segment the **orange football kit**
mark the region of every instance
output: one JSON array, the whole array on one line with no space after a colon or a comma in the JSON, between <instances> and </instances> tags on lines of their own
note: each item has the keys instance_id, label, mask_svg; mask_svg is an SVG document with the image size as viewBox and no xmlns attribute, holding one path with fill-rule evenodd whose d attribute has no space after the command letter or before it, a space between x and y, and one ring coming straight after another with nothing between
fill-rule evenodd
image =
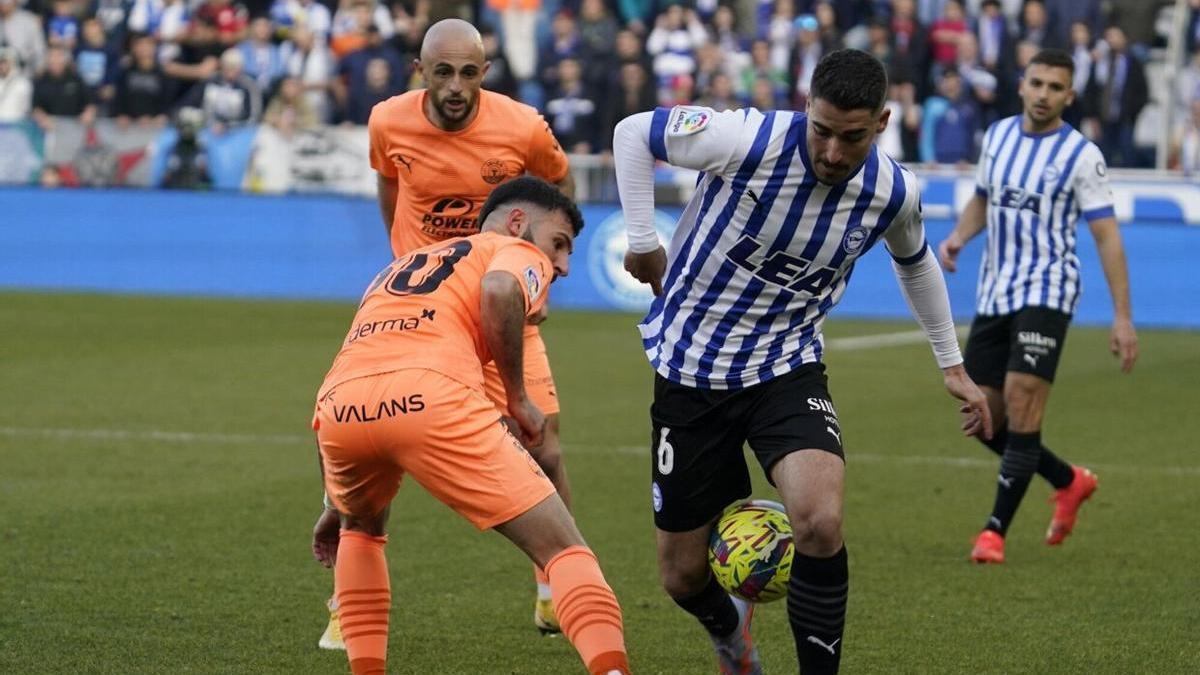
<instances>
[{"instance_id":1,"label":"orange football kit","mask_svg":"<svg viewBox=\"0 0 1200 675\"><path fill-rule=\"evenodd\" d=\"M479 91L479 108L473 121L461 131L444 131L433 125L424 114L425 89L410 91L376 105L369 120L370 164L379 174L398 181L398 193L391 231L392 254L398 258L418 248L450 238L479 232L478 213L492 190L500 182L529 173L553 183L561 181L569 170L567 158L542 116L533 108L502 95L484 90ZM544 343L536 326L525 327L525 385L533 402L545 415L557 414L560 409ZM493 363L485 367L486 393L500 410L506 410L503 384Z\"/></svg>"},{"instance_id":2,"label":"orange football kit","mask_svg":"<svg viewBox=\"0 0 1200 675\"><path fill-rule=\"evenodd\" d=\"M526 317L543 307L553 274L552 262L535 246L521 239L489 232L423 247L392 262L368 287L350 330L320 388L313 425L317 433L327 496L344 516L367 518L380 514L393 499L405 473L482 530L512 520L555 494L555 487L501 421L498 409L484 394L482 364L492 359L481 325L482 280L490 271L511 274L521 286ZM391 592L384 546L388 538L342 528L334 574L340 624L353 674L376 675L386 671ZM579 545L566 547L544 563L563 630L592 674L628 671L620 608L591 550Z\"/></svg>"}]
</instances>

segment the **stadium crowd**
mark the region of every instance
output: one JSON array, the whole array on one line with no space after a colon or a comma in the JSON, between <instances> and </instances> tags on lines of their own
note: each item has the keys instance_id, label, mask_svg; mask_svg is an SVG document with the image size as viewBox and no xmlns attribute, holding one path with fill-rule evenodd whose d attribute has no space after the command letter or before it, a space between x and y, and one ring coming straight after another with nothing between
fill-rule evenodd
<instances>
[{"instance_id":1,"label":"stadium crowd","mask_svg":"<svg viewBox=\"0 0 1200 675\"><path fill-rule=\"evenodd\" d=\"M824 52L844 46L869 50L886 64L891 80L892 125L879 141L891 155L910 162L969 163L976 159L982 131L993 120L1018 112L1017 83L1023 67L1041 47L1060 47L1074 55L1076 100L1065 117L1100 145L1111 166L1151 166L1154 151L1135 146L1134 127L1150 96L1145 63L1153 47L1165 44L1154 22L1166 0L489 0L474 2L417 0L0 0L0 123L30 120L47 132L59 117L74 117L86 126L98 117L113 117L121 125L163 126L185 107L202 111L205 123L216 131L248 123L267 123L286 133L323 124L365 125L373 104L419 84L411 65L425 28L444 16L462 16L480 25L491 64L484 85L539 107L565 148L576 153L609 152L613 127L624 116L656 106L695 103L720 110L745 106L803 108L814 66ZM1186 41L1190 57L1177 81L1176 163L1191 169L1200 161L1200 0L1191 0Z\"/></svg>"}]
</instances>

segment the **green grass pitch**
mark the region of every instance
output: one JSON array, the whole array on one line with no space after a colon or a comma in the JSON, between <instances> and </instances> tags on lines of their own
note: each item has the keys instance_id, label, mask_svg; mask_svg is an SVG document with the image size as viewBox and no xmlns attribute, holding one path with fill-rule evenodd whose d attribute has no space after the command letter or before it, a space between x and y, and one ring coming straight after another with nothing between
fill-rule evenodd
<instances>
[{"instance_id":1,"label":"green grass pitch","mask_svg":"<svg viewBox=\"0 0 1200 675\"><path fill-rule=\"evenodd\" d=\"M309 423L314 392L348 326L353 304L228 301L5 293L0 302L0 673L344 673L345 656L316 649L332 578L310 558L308 537L322 499ZM1064 547L1050 548L1040 542L1051 512L1046 484L1035 481L1009 537L1007 565L975 568L965 559L991 505L996 464L983 448L958 436L956 415L925 344L848 351L831 349L827 361L849 455L845 524L852 575L844 673L1179 673L1200 671L1200 422L1200 334L1142 331L1143 356L1133 376L1122 377L1107 350L1107 330L1073 328L1047 416L1046 445L1097 470L1102 485ZM621 601L634 672L690 675L716 671L709 645L698 626L658 589L649 502L648 409L651 378L630 316L559 312L544 327L564 407L562 422L579 523ZM532 625L531 566L500 536L475 530L407 481L393 509L388 551L393 591L389 671L397 673L557 674L583 671L566 640L539 638ZM755 626L767 673L796 672L783 602L761 607ZM827 326L830 337L913 330L912 324L839 321L835 315ZM756 494L773 494L761 479Z\"/></svg>"}]
</instances>

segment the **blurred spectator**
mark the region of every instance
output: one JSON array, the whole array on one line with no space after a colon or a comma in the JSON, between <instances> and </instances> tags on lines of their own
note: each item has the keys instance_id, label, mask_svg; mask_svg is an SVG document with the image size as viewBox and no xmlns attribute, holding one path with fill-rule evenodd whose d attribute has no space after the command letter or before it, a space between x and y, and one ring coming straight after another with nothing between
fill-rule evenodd
<instances>
[{"instance_id":1,"label":"blurred spectator","mask_svg":"<svg viewBox=\"0 0 1200 675\"><path fill-rule=\"evenodd\" d=\"M1022 10L1022 17L1019 35L1020 39L1034 44L1043 48L1056 46L1050 29L1048 16L1042 0L1027 0Z\"/></svg>"},{"instance_id":2,"label":"blurred spectator","mask_svg":"<svg viewBox=\"0 0 1200 675\"><path fill-rule=\"evenodd\" d=\"M193 87L184 102L185 106L200 108L204 112L206 123L219 134L229 127L257 122L262 114L262 95L254 81L244 73L244 62L241 52L235 48L231 48L222 53L217 74Z\"/></svg>"},{"instance_id":3,"label":"blurred spectator","mask_svg":"<svg viewBox=\"0 0 1200 675\"><path fill-rule=\"evenodd\" d=\"M875 19L870 22L867 33L868 43L864 50L869 52L884 64L890 82L911 82L915 75L911 64L906 56L897 52L892 44L889 23L882 19Z\"/></svg>"},{"instance_id":4,"label":"blurred spectator","mask_svg":"<svg viewBox=\"0 0 1200 675\"><path fill-rule=\"evenodd\" d=\"M323 42L327 41L331 33L332 21L332 15L328 7L316 0L273 0L269 13L273 24L280 33L287 37L291 37L294 29L302 27L313 33Z\"/></svg>"},{"instance_id":5,"label":"blurred spectator","mask_svg":"<svg viewBox=\"0 0 1200 675\"><path fill-rule=\"evenodd\" d=\"M120 53L127 42L127 24L134 0L90 0L85 14L100 20L109 50Z\"/></svg>"},{"instance_id":6,"label":"blurred spectator","mask_svg":"<svg viewBox=\"0 0 1200 675\"><path fill-rule=\"evenodd\" d=\"M923 106L916 100L916 88L914 83L910 81L896 81L890 87L890 99L899 104L900 108L900 117L893 116L888 126L895 125L899 133L902 152L895 158L909 161L916 161L919 157L919 142L923 112Z\"/></svg>"},{"instance_id":7,"label":"blurred spectator","mask_svg":"<svg viewBox=\"0 0 1200 675\"><path fill-rule=\"evenodd\" d=\"M54 129L54 117L74 117L85 126L90 126L95 117L96 108L89 96L86 86L72 65L70 52L60 47L52 47L47 50L45 71L34 81L32 118L45 132Z\"/></svg>"},{"instance_id":8,"label":"blurred spectator","mask_svg":"<svg viewBox=\"0 0 1200 675\"><path fill-rule=\"evenodd\" d=\"M291 137L295 132L314 129L320 124L315 112L304 95L303 87L297 78L288 76L279 81L278 89L266 107L263 117L264 123L274 128L286 137Z\"/></svg>"},{"instance_id":9,"label":"blurred spectator","mask_svg":"<svg viewBox=\"0 0 1200 675\"><path fill-rule=\"evenodd\" d=\"M82 28L82 38L75 56L76 68L102 114L108 115L115 92L115 85L120 73L120 54L110 48L104 32L103 24L96 18L91 18L84 21Z\"/></svg>"},{"instance_id":10,"label":"blurred spectator","mask_svg":"<svg viewBox=\"0 0 1200 675\"><path fill-rule=\"evenodd\" d=\"M1135 47L1134 52L1142 52L1146 48L1154 45L1156 41L1155 23L1160 9L1165 6L1176 4L1175 0L1107 0L1110 8L1109 25L1119 25L1126 36L1126 40L1130 46Z\"/></svg>"},{"instance_id":11,"label":"blurred spectator","mask_svg":"<svg viewBox=\"0 0 1200 675\"><path fill-rule=\"evenodd\" d=\"M199 138L200 131L204 124L204 113L194 108L184 108L179 111L176 123L178 139L168 156L162 186L169 189L201 190L211 187L212 181L208 171L208 162L207 153Z\"/></svg>"},{"instance_id":12,"label":"blurred spectator","mask_svg":"<svg viewBox=\"0 0 1200 675\"><path fill-rule=\"evenodd\" d=\"M206 80L213 76L219 70L219 57L222 51L216 26L208 20L197 19L189 22L186 37L173 57L163 62L164 71L175 80L175 90L181 95L186 95L195 83Z\"/></svg>"},{"instance_id":13,"label":"blurred spectator","mask_svg":"<svg viewBox=\"0 0 1200 675\"><path fill-rule=\"evenodd\" d=\"M135 0L129 14L128 27L132 32L151 34L159 41L159 58L164 62L174 61L180 52L179 43L183 41L188 34L189 18L184 0Z\"/></svg>"},{"instance_id":14,"label":"blurred spectator","mask_svg":"<svg viewBox=\"0 0 1200 675\"><path fill-rule=\"evenodd\" d=\"M54 0L52 4L52 15L46 24L47 45L61 47L69 51L73 51L78 41L80 28L75 0Z\"/></svg>"},{"instance_id":15,"label":"blurred spectator","mask_svg":"<svg viewBox=\"0 0 1200 675\"><path fill-rule=\"evenodd\" d=\"M657 3L656 0L616 0L617 10L622 23L630 30L641 36L645 36L647 32L647 26L653 16L653 11Z\"/></svg>"},{"instance_id":16,"label":"blurred spectator","mask_svg":"<svg viewBox=\"0 0 1200 675\"><path fill-rule=\"evenodd\" d=\"M231 47L243 40L246 34L247 24L247 11L244 6L231 0L204 0L196 9L193 18L193 22L207 23L215 28L215 36L211 37L223 47Z\"/></svg>"},{"instance_id":17,"label":"blurred spectator","mask_svg":"<svg viewBox=\"0 0 1200 675\"><path fill-rule=\"evenodd\" d=\"M679 75L669 79L664 87L659 87L659 105L666 107L672 107L678 105L689 105L695 100L695 94L693 78L689 75Z\"/></svg>"},{"instance_id":18,"label":"blurred spectator","mask_svg":"<svg viewBox=\"0 0 1200 675\"><path fill-rule=\"evenodd\" d=\"M1002 14L1000 0L983 0L976 33L980 64L995 76L1012 69L1014 60L1014 40L1009 30L1008 21Z\"/></svg>"},{"instance_id":19,"label":"blurred spectator","mask_svg":"<svg viewBox=\"0 0 1200 675\"><path fill-rule=\"evenodd\" d=\"M1179 149L1179 167L1185 175L1194 177L1200 174L1200 100L1194 99L1190 102L1189 115L1186 120L1186 125L1178 143Z\"/></svg>"},{"instance_id":20,"label":"blurred spectator","mask_svg":"<svg viewBox=\"0 0 1200 675\"><path fill-rule=\"evenodd\" d=\"M814 5L813 14L817 23L820 43L824 52L833 51L844 47L843 32L838 23L836 11L832 2L822 0ZM862 32L862 39L865 40L865 32ZM853 30L857 31L857 25Z\"/></svg>"},{"instance_id":21,"label":"blurred spectator","mask_svg":"<svg viewBox=\"0 0 1200 675\"><path fill-rule=\"evenodd\" d=\"M16 55L14 49L0 46L0 123L8 123L19 122L27 118L31 110L33 89L33 84L15 63Z\"/></svg>"},{"instance_id":22,"label":"blurred spectator","mask_svg":"<svg viewBox=\"0 0 1200 675\"><path fill-rule=\"evenodd\" d=\"M134 36L131 43L132 57L131 64L119 75L113 107L119 123L124 124L132 122L142 125L154 124L159 125L165 124L171 101L171 82L156 59L157 44L153 36L147 35Z\"/></svg>"},{"instance_id":23,"label":"blurred spectator","mask_svg":"<svg viewBox=\"0 0 1200 675\"><path fill-rule=\"evenodd\" d=\"M645 47L647 52L653 59L653 72L660 82L670 82L675 77L681 75L691 75L695 69L695 50L707 41L707 33L693 10L685 10L680 4L671 4L666 11L658 16L655 27L647 39Z\"/></svg>"},{"instance_id":24,"label":"blurred spectator","mask_svg":"<svg viewBox=\"0 0 1200 675\"><path fill-rule=\"evenodd\" d=\"M40 19L33 13L20 8L17 0L0 0L0 43L12 49L18 60L17 62L26 74L32 76L41 71L45 57L46 45Z\"/></svg>"},{"instance_id":25,"label":"blurred spectator","mask_svg":"<svg viewBox=\"0 0 1200 675\"><path fill-rule=\"evenodd\" d=\"M250 21L248 38L237 45L245 64L245 72L257 85L261 92L270 91L275 82L286 73L284 58L281 47L273 42L272 37L273 26L269 18L259 16Z\"/></svg>"},{"instance_id":26,"label":"blurred spectator","mask_svg":"<svg viewBox=\"0 0 1200 675\"><path fill-rule=\"evenodd\" d=\"M372 108L378 103L387 99L398 92L393 86L393 75L390 64L382 58L373 58L366 63L365 76L359 86L350 86L342 122L358 125L366 125Z\"/></svg>"},{"instance_id":27,"label":"blurred spectator","mask_svg":"<svg viewBox=\"0 0 1200 675\"><path fill-rule=\"evenodd\" d=\"M706 43L698 48L696 54L696 70L694 76L694 85L697 92L704 92L708 90L712 79L719 74L725 74L722 56L716 44L712 43Z\"/></svg>"},{"instance_id":28,"label":"blurred spectator","mask_svg":"<svg viewBox=\"0 0 1200 675\"><path fill-rule=\"evenodd\" d=\"M542 4L541 0L485 0L487 6L500 13L504 38L502 44L515 78L520 82L533 79L539 68L545 68L548 64L539 62L537 49L536 28L540 9Z\"/></svg>"},{"instance_id":29,"label":"blurred spectator","mask_svg":"<svg viewBox=\"0 0 1200 675\"><path fill-rule=\"evenodd\" d=\"M330 41L330 50L337 59L342 59L348 54L363 48L369 43L368 33L373 26L373 9L370 0L352 0L349 4L338 10L334 20L332 37Z\"/></svg>"},{"instance_id":30,"label":"blurred spectator","mask_svg":"<svg viewBox=\"0 0 1200 675\"><path fill-rule=\"evenodd\" d=\"M555 136L563 147L569 152L582 153L590 153L596 145L593 137L597 108L596 100L587 89L583 79L582 65L577 60L568 58L560 61L557 87L546 103L546 116Z\"/></svg>"},{"instance_id":31,"label":"blurred spectator","mask_svg":"<svg viewBox=\"0 0 1200 675\"><path fill-rule=\"evenodd\" d=\"M613 47L618 29L616 21L610 14L603 0L583 0L580 7L578 26L581 41L580 56L585 68L584 80L589 87L601 87L608 80L612 65Z\"/></svg>"},{"instance_id":32,"label":"blurred spectator","mask_svg":"<svg viewBox=\"0 0 1200 675\"><path fill-rule=\"evenodd\" d=\"M1093 33L1100 30L1102 26L1102 14L1100 0L1043 0L1045 9L1048 15L1048 21L1052 34L1052 43L1056 45L1066 45L1071 43L1073 26L1077 22L1081 22Z\"/></svg>"},{"instance_id":33,"label":"blurred spectator","mask_svg":"<svg viewBox=\"0 0 1200 675\"><path fill-rule=\"evenodd\" d=\"M979 123L980 128L984 128L998 117L995 114L998 83L997 78L982 65L978 59L978 41L973 33L964 33L960 37L956 67L963 81L963 85L976 104L981 116Z\"/></svg>"},{"instance_id":34,"label":"blurred spectator","mask_svg":"<svg viewBox=\"0 0 1200 675\"><path fill-rule=\"evenodd\" d=\"M723 55L725 59L738 62L730 65L739 71L742 66L749 63L746 40L737 31L737 16L732 8L727 5L722 5L717 8L712 21L712 42L716 44Z\"/></svg>"},{"instance_id":35,"label":"blurred spectator","mask_svg":"<svg viewBox=\"0 0 1200 675\"><path fill-rule=\"evenodd\" d=\"M1075 94L1075 100L1064 110L1063 117L1066 122L1077 128L1080 126L1084 112L1086 92L1093 73L1093 44L1092 33L1086 22L1078 21L1072 24L1070 38L1070 50L1074 65L1074 73L1072 83L1072 88Z\"/></svg>"},{"instance_id":36,"label":"blurred spectator","mask_svg":"<svg viewBox=\"0 0 1200 675\"><path fill-rule=\"evenodd\" d=\"M391 13L385 3L374 0L362 0L356 4L353 0L348 3L343 1L333 16L332 23L332 36L336 37L343 33L352 32L357 29L367 29L371 26L376 27L385 40L390 38L396 33ZM357 4L365 4L369 13L364 17L358 16Z\"/></svg>"},{"instance_id":37,"label":"blurred spectator","mask_svg":"<svg viewBox=\"0 0 1200 675\"><path fill-rule=\"evenodd\" d=\"M350 100L356 91L360 97L369 89L367 83L369 64L377 59L387 62L389 79L385 87L388 97L405 91L408 78L408 73L401 55L393 46L384 42L383 38L373 25L367 28L367 42L365 46L345 56L338 64L337 76L331 81L333 94L339 105L348 110Z\"/></svg>"},{"instance_id":38,"label":"blurred spectator","mask_svg":"<svg viewBox=\"0 0 1200 675\"><path fill-rule=\"evenodd\" d=\"M1098 143L1110 166L1129 167L1139 165L1133 141L1133 130L1139 114L1148 101L1148 91L1144 65L1130 50L1125 32L1121 27L1114 25L1105 30L1103 42L1106 46L1104 55L1096 60L1090 89L1088 93L1088 108L1099 121L1100 135Z\"/></svg>"},{"instance_id":39,"label":"blurred spectator","mask_svg":"<svg viewBox=\"0 0 1200 675\"><path fill-rule=\"evenodd\" d=\"M602 150L611 151L613 131L617 123L629 115L654 109L657 103L656 89L646 68L636 60L623 63L620 67L615 93L602 102L602 114L604 121L601 126L603 136L600 140Z\"/></svg>"},{"instance_id":40,"label":"blurred spectator","mask_svg":"<svg viewBox=\"0 0 1200 675\"><path fill-rule=\"evenodd\" d=\"M1019 84L1025 69L1041 49L1038 45L1028 41L1019 41L1016 45L1014 53L1015 62L1013 69L1004 74L998 84L997 109L1000 116L1005 117L1021 114L1023 109L1023 104L1019 96Z\"/></svg>"},{"instance_id":41,"label":"blurred spectator","mask_svg":"<svg viewBox=\"0 0 1200 675\"><path fill-rule=\"evenodd\" d=\"M394 40L398 49L405 53L418 51L425 31L430 24L430 16L431 0L393 0L391 4L392 20L395 30ZM495 38L495 31L492 27L492 33ZM497 52L502 55L502 51Z\"/></svg>"},{"instance_id":42,"label":"blurred spectator","mask_svg":"<svg viewBox=\"0 0 1200 675\"><path fill-rule=\"evenodd\" d=\"M652 61L643 46L641 38L634 32L630 30L622 30L616 34L615 51L619 65L634 62L638 63L646 69L647 73L652 72Z\"/></svg>"},{"instance_id":43,"label":"blurred spectator","mask_svg":"<svg viewBox=\"0 0 1200 675\"><path fill-rule=\"evenodd\" d=\"M965 11L960 0L947 0L940 17L931 24L929 34L931 57L935 64L945 67L953 67L962 35L968 32L968 28L965 17Z\"/></svg>"},{"instance_id":44,"label":"blurred spectator","mask_svg":"<svg viewBox=\"0 0 1200 675\"><path fill-rule=\"evenodd\" d=\"M981 126L976 104L965 92L961 75L955 69L948 69L942 73L937 85L938 95L931 97L926 101L920 139L920 161L927 163L964 163L974 160L975 137Z\"/></svg>"},{"instance_id":45,"label":"blurred spectator","mask_svg":"<svg viewBox=\"0 0 1200 675\"><path fill-rule=\"evenodd\" d=\"M742 89L749 100L754 98L754 88L757 81L764 80L770 83L774 90L771 100L783 100L789 90L788 72L774 69L771 63L768 42L761 40L753 42L751 50L752 65L742 72ZM815 32L810 32L810 37L815 43Z\"/></svg>"},{"instance_id":46,"label":"blurred spectator","mask_svg":"<svg viewBox=\"0 0 1200 675\"><path fill-rule=\"evenodd\" d=\"M818 28L818 21L810 15L802 15L796 22L798 27L795 47L791 55L788 74L789 78L788 87L790 92L792 107L798 111L806 108L813 73L825 50Z\"/></svg>"},{"instance_id":47,"label":"blurred spectator","mask_svg":"<svg viewBox=\"0 0 1200 675\"><path fill-rule=\"evenodd\" d=\"M760 110L768 110L779 109L784 106L785 102L775 85L768 78L760 77L754 80L750 87L750 94L749 105Z\"/></svg>"},{"instance_id":48,"label":"blurred spectator","mask_svg":"<svg viewBox=\"0 0 1200 675\"><path fill-rule=\"evenodd\" d=\"M551 40L545 45L537 59L537 67L540 71L540 81L545 87L552 88L556 85L558 75L557 68L559 62L566 58L580 58L582 40L576 23L570 12L564 10L555 14L551 24ZM514 70L518 80L525 79Z\"/></svg>"},{"instance_id":49,"label":"blurred spectator","mask_svg":"<svg viewBox=\"0 0 1200 675\"><path fill-rule=\"evenodd\" d=\"M732 79L725 73L719 72L711 80L706 88L702 89L703 95L696 101L697 105L709 107L718 112L740 108L741 103L737 96Z\"/></svg>"},{"instance_id":50,"label":"blurred spectator","mask_svg":"<svg viewBox=\"0 0 1200 675\"><path fill-rule=\"evenodd\" d=\"M1173 116L1173 123L1172 138L1179 138L1183 131L1185 126L1190 123L1192 102L1200 99L1200 50L1191 53L1188 61L1177 75L1175 84L1176 96L1176 106Z\"/></svg>"},{"instance_id":51,"label":"blurred spectator","mask_svg":"<svg viewBox=\"0 0 1200 675\"><path fill-rule=\"evenodd\" d=\"M329 98L334 69L334 61L323 40L307 27L297 26L291 30L289 42L285 43L286 63L287 74L300 80L307 100L321 122L329 121L331 112Z\"/></svg>"},{"instance_id":52,"label":"blurred spectator","mask_svg":"<svg viewBox=\"0 0 1200 675\"><path fill-rule=\"evenodd\" d=\"M1200 0L1189 0L1189 4L1187 22L1185 28L1185 40L1186 50L1190 53L1194 52L1200 44Z\"/></svg>"},{"instance_id":53,"label":"blurred spectator","mask_svg":"<svg viewBox=\"0 0 1200 675\"><path fill-rule=\"evenodd\" d=\"M486 26L480 29L484 51L485 60L491 63L484 75L482 84L483 88L492 91L514 98L517 92L517 82L505 55L501 50L498 38L494 31Z\"/></svg>"},{"instance_id":54,"label":"blurred spectator","mask_svg":"<svg viewBox=\"0 0 1200 675\"><path fill-rule=\"evenodd\" d=\"M793 47L795 43L798 30L796 11L793 0L775 0L774 9L767 25L767 32L765 37L770 46L770 57L771 65L777 70L788 71ZM805 15L805 21L811 21L811 30L815 31L817 27L816 19L810 15Z\"/></svg>"},{"instance_id":55,"label":"blurred spectator","mask_svg":"<svg viewBox=\"0 0 1200 675\"><path fill-rule=\"evenodd\" d=\"M913 0L894 0L891 24L891 31L894 54L905 62L914 74L918 97L923 97L926 90L928 55L928 35L925 28L917 19Z\"/></svg>"}]
</instances>

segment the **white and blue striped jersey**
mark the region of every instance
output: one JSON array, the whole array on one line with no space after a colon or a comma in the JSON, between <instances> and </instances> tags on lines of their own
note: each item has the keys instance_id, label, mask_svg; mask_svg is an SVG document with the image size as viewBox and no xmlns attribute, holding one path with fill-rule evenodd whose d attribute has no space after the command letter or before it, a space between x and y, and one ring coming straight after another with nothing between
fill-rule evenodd
<instances>
[{"instance_id":1,"label":"white and blue striped jersey","mask_svg":"<svg viewBox=\"0 0 1200 675\"><path fill-rule=\"evenodd\" d=\"M797 112L745 110L716 113L708 108L678 107L655 111L650 128L649 149L658 160L702 171L692 198L685 207L669 248L662 295L656 298L640 327L644 347L654 368L663 377L686 386L709 389L737 389L760 383L822 358L821 326L825 316L842 297L855 262L889 229L906 229L911 236L889 237L889 246L902 264L916 262L928 253L920 212L919 192L915 176L873 146L863 165L845 182L835 185L820 184L811 170L806 141L806 115Z\"/></svg>"},{"instance_id":2,"label":"white and blue striped jersey","mask_svg":"<svg viewBox=\"0 0 1200 675\"><path fill-rule=\"evenodd\" d=\"M1065 122L1059 129L1037 135L1022 131L1020 114L993 123L986 132L976 178L976 192L987 199L987 240L977 287L977 313L988 316L1009 314L1027 306L1040 306L1073 314L1081 291L1079 263L1075 250L1080 215L1089 222L1114 215L1112 194L1108 184L1106 163L1098 147Z\"/></svg>"}]
</instances>

